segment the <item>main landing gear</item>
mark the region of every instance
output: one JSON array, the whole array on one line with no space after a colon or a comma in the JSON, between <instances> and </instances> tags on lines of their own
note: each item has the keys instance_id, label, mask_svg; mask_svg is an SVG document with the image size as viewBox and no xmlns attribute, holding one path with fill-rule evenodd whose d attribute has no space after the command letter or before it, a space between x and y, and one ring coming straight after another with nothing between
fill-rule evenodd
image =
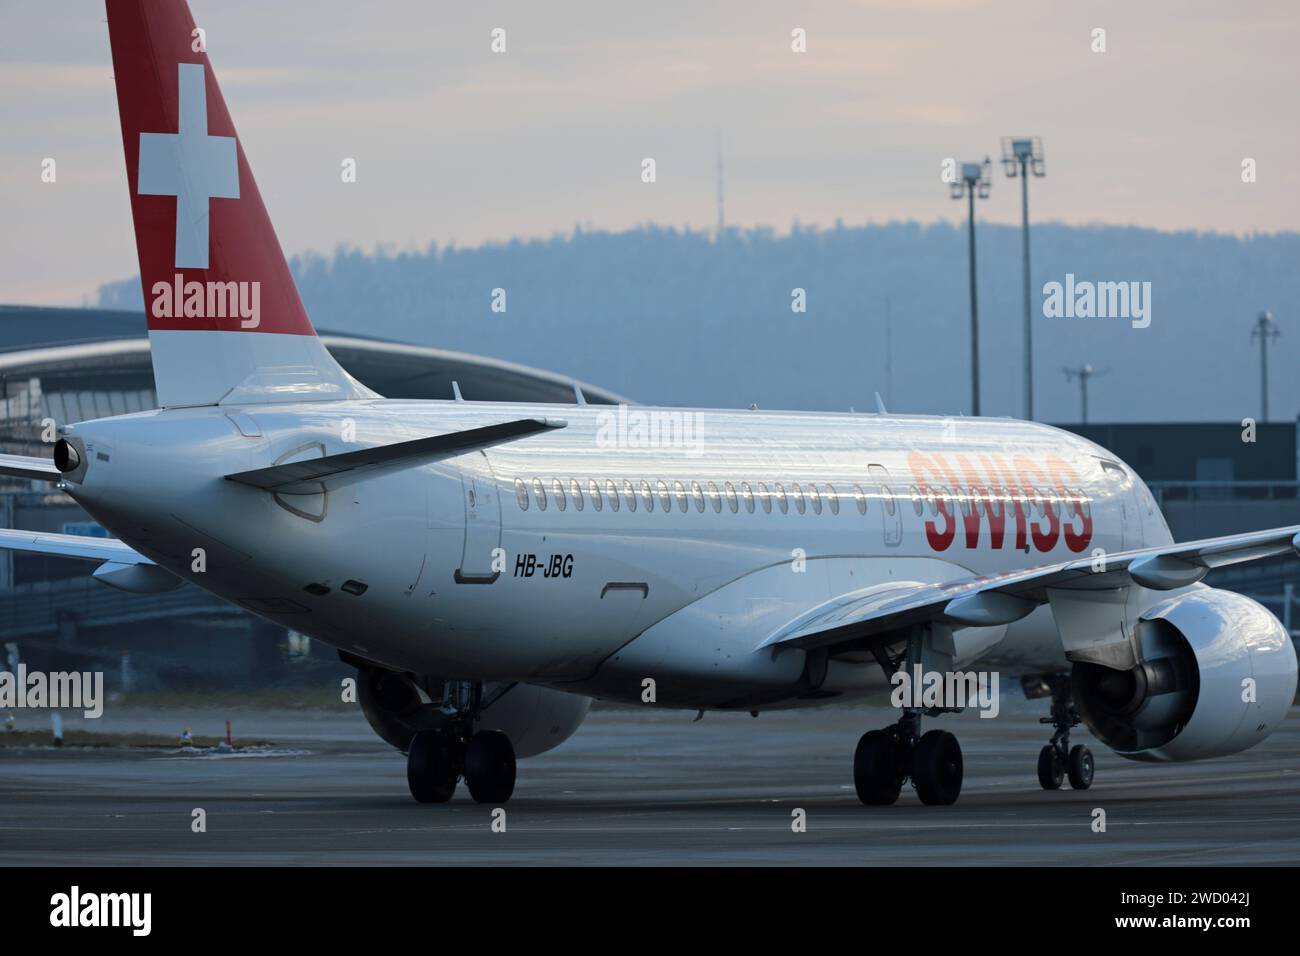
<instances>
[{"instance_id":1,"label":"main landing gear","mask_svg":"<svg viewBox=\"0 0 1300 956\"><path fill-rule=\"evenodd\" d=\"M854 758L854 783L859 798L865 805L893 805L899 797L903 783L910 778L920 800L927 805L952 805L959 796L963 779L962 753L956 737L949 732L935 729L918 736L919 715L906 715L899 723L881 730L868 731L859 741Z\"/></svg>"},{"instance_id":2,"label":"main landing gear","mask_svg":"<svg viewBox=\"0 0 1300 956\"><path fill-rule=\"evenodd\" d=\"M1069 746L1069 731L1082 721L1073 705L1069 675L1056 675L1048 679L1052 697L1051 716L1040 719L1040 723L1051 723L1055 730L1050 742L1040 751L1037 767L1038 780L1043 789L1050 790L1060 789L1064 778L1068 777L1071 787L1080 790L1087 790L1093 782L1095 767L1092 752L1084 745Z\"/></svg>"},{"instance_id":3,"label":"main landing gear","mask_svg":"<svg viewBox=\"0 0 1300 956\"><path fill-rule=\"evenodd\" d=\"M926 805L952 805L959 798L963 780L963 760L960 745L952 733L937 729L921 734L920 724L923 713L932 716L954 708L933 708L926 710L916 706L905 706L900 721L882 730L869 731L860 738L854 756L854 785L862 804L874 806L892 805L897 801L904 783L910 779L920 800ZM920 662L925 670L937 666L952 669L951 632L936 634L933 629L913 629L902 655L893 658L883 646L875 649L877 659L887 676L891 678L899 669Z\"/></svg>"},{"instance_id":4,"label":"main landing gear","mask_svg":"<svg viewBox=\"0 0 1300 956\"><path fill-rule=\"evenodd\" d=\"M443 726L419 731L412 737L407 752L407 774L410 791L417 801L425 803L445 803L454 795L458 780L464 778L473 800L482 803L505 803L512 794L516 778L516 759L512 744L504 733L494 730L472 731L475 717L487 705L482 698L482 684L466 682L457 686L453 705Z\"/></svg>"}]
</instances>

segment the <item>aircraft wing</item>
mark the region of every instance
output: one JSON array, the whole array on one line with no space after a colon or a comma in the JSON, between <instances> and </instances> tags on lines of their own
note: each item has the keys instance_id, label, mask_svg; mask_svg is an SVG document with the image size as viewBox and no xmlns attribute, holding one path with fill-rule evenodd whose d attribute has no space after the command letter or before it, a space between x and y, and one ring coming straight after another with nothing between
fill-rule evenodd
<instances>
[{"instance_id":1,"label":"aircraft wing","mask_svg":"<svg viewBox=\"0 0 1300 956\"><path fill-rule=\"evenodd\" d=\"M1112 593L1133 583L1154 590L1169 590L1198 582L1211 568L1300 551L1300 526L1293 526L1106 555L1103 559L1090 557L991 576L966 578L938 584L890 584L843 594L815 608L781 628L763 644L771 649L833 647L919 623L942 623L957 627L1002 625L1018 620L1062 592L1071 592L1075 599L1087 601L1092 590L1099 606L1106 600L1100 592Z\"/></svg>"},{"instance_id":2,"label":"aircraft wing","mask_svg":"<svg viewBox=\"0 0 1300 956\"><path fill-rule=\"evenodd\" d=\"M226 479L269 491L290 494L316 493L322 484L331 488L350 484L363 479L510 441L540 432L564 427L568 423L561 419L528 418L348 452L225 475Z\"/></svg>"},{"instance_id":3,"label":"aircraft wing","mask_svg":"<svg viewBox=\"0 0 1300 956\"><path fill-rule=\"evenodd\" d=\"M49 481L58 481L63 477L50 459L16 455L0 454L0 476Z\"/></svg>"}]
</instances>

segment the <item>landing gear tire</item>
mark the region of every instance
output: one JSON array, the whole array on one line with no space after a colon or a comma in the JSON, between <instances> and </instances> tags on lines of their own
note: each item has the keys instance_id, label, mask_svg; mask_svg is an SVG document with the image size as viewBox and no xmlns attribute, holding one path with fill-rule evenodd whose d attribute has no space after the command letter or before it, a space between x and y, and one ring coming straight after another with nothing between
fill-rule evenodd
<instances>
[{"instance_id":1,"label":"landing gear tire","mask_svg":"<svg viewBox=\"0 0 1300 956\"><path fill-rule=\"evenodd\" d=\"M894 804L900 795L902 778L898 771L898 752L901 742L897 734L887 730L874 730L866 733L859 740L854 757L854 782L857 795L863 804L871 806L885 806Z\"/></svg>"},{"instance_id":2,"label":"landing gear tire","mask_svg":"<svg viewBox=\"0 0 1300 956\"><path fill-rule=\"evenodd\" d=\"M502 803L508 800L512 794L516 779L516 759L512 744L506 734L499 731L481 731L472 737L466 751L464 776L471 795L477 803Z\"/></svg>"},{"instance_id":3,"label":"landing gear tire","mask_svg":"<svg viewBox=\"0 0 1300 956\"><path fill-rule=\"evenodd\" d=\"M1058 790L1062 785L1065 774L1065 767L1055 746L1048 744L1043 747L1039 755L1037 767L1038 780L1042 788L1046 790Z\"/></svg>"},{"instance_id":4,"label":"landing gear tire","mask_svg":"<svg viewBox=\"0 0 1300 956\"><path fill-rule=\"evenodd\" d=\"M412 737L407 754L407 770L408 784L413 797L421 803L444 803L450 800L455 792L458 774L452 742L447 735L434 731L419 731Z\"/></svg>"},{"instance_id":5,"label":"landing gear tire","mask_svg":"<svg viewBox=\"0 0 1300 956\"><path fill-rule=\"evenodd\" d=\"M1093 781L1095 767L1092 753L1086 746L1076 745L1070 751L1068 757L1068 776L1071 787L1078 790L1084 790L1089 789Z\"/></svg>"},{"instance_id":6,"label":"landing gear tire","mask_svg":"<svg viewBox=\"0 0 1300 956\"><path fill-rule=\"evenodd\" d=\"M926 805L950 805L956 802L960 793L963 779L963 763L961 749L956 737L947 731L931 730L921 737L913 750L911 777L919 798Z\"/></svg>"}]
</instances>

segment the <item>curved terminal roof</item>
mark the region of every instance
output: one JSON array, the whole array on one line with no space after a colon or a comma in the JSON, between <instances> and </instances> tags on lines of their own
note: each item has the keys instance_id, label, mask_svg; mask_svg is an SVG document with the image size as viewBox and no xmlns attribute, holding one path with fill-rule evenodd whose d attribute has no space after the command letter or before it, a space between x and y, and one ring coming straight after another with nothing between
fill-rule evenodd
<instances>
[{"instance_id":1,"label":"curved terminal roof","mask_svg":"<svg viewBox=\"0 0 1300 956\"><path fill-rule=\"evenodd\" d=\"M7 397L13 382L39 378L44 395L78 396L74 401L89 408L67 409L68 414L54 414L61 421L78 420L152 407L153 377L144 313L84 308L58 308L0 305L0 382ZM628 401L615 393L562 375L503 360L442 349L321 331L321 342L354 377L387 398L451 399L453 380L466 400L575 403L577 384L590 404L615 404Z\"/></svg>"}]
</instances>

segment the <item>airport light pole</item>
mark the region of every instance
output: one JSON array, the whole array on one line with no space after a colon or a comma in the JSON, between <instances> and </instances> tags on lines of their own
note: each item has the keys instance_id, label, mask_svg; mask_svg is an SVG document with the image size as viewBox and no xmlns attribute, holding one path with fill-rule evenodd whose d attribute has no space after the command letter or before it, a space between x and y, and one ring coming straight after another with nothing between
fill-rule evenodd
<instances>
[{"instance_id":1,"label":"airport light pole","mask_svg":"<svg viewBox=\"0 0 1300 956\"><path fill-rule=\"evenodd\" d=\"M1001 160L1006 177L1013 178L1017 176L1021 179L1024 306L1024 399L1026 420L1033 420L1032 338L1029 218L1028 207L1028 180L1030 175L1041 178L1045 175L1045 164L1041 140L1037 137L1014 138L1005 136L1002 140L1002 153Z\"/></svg>"},{"instance_id":2,"label":"airport light pole","mask_svg":"<svg viewBox=\"0 0 1300 956\"><path fill-rule=\"evenodd\" d=\"M1081 423L1086 425L1088 421L1088 383L1091 378L1098 375L1104 375L1105 371L1099 371L1089 364L1085 364L1077 368L1063 368L1068 381L1078 377L1080 383L1081 401Z\"/></svg>"},{"instance_id":3,"label":"airport light pole","mask_svg":"<svg viewBox=\"0 0 1300 956\"><path fill-rule=\"evenodd\" d=\"M1258 337L1260 345L1261 393L1261 423L1267 423L1269 414L1268 407L1268 380L1267 349L1269 340L1278 338L1281 334L1271 313L1267 311L1261 311L1251 332L1252 342Z\"/></svg>"},{"instance_id":4,"label":"airport light pole","mask_svg":"<svg viewBox=\"0 0 1300 956\"><path fill-rule=\"evenodd\" d=\"M991 161L987 156L983 162L963 162L960 179L951 183L951 197L958 200L965 196L968 200L969 277L971 328L971 387L972 391L971 412L973 416L980 416L979 344L976 272L975 200L988 198L991 185Z\"/></svg>"}]
</instances>

